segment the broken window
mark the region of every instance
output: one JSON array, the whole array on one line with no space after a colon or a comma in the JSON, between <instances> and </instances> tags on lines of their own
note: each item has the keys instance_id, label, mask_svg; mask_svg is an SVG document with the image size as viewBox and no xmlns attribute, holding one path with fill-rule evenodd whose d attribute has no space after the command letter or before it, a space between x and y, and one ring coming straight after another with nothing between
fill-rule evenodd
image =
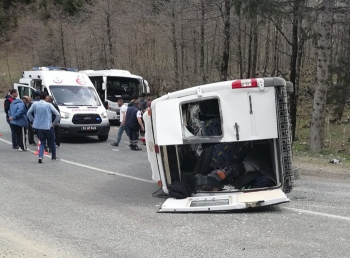
<instances>
[{"instance_id":1,"label":"broken window","mask_svg":"<svg viewBox=\"0 0 350 258\"><path fill-rule=\"evenodd\" d=\"M223 135L222 128L222 121L219 102L218 98L213 98L193 102L181 103L182 119L182 125L183 138L189 140L193 139L197 139L203 137L207 138L212 137L220 137Z\"/></svg>"}]
</instances>

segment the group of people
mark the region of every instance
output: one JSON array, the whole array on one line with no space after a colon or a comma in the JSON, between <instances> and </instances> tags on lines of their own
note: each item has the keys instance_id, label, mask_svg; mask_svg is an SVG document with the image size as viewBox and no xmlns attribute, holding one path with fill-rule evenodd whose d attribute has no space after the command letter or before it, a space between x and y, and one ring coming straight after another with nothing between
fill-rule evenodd
<instances>
[{"instance_id":1,"label":"group of people","mask_svg":"<svg viewBox=\"0 0 350 258\"><path fill-rule=\"evenodd\" d=\"M56 146L60 146L59 132L58 128L60 120L60 115L58 106L53 103L53 98L45 93L46 92L35 91L33 100L28 96L24 96L20 99L18 99L18 91L15 89L11 89L5 99L4 106L7 121L10 126L12 138L12 145L13 149L17 149L20 151L27 151L27 133L29 143L33 146L37 145L34 139L34 131L35 131L41 143L40 145L38 163L43 163L43 159L46 146L47 144L50 149L52 157L50 158L53 160L58 160L56 153Z\"/></svg>"},{"instance_id":2,"label":"group of people","mask_svg":"<svg viewBox=\"0 0 350 258\"><path fill-rule=\"evenodd\" d=\"M116 141L110 145L114 146L118 146L121 140L122 135L124 130L129 138L130 142L129 148L134 151L139 151L143 149L138 146L139 135L141 131L141 135L145 130L142 118L142 114L147 111L151 104L151 101L147 101L145 98L147 94L143 94L141 98L135 97L131 100L127 107L125 104L123 99L118 99L118 105L120 109L120 125Z\"/></svg>"},{"instance_id":3,"label":"group of people","mask_svg":"<svg viewBox=\"0 0 350 258\"><path fill-rule=\"evenodd\" d=\"M52 97L43 92L35 91L33 100L28 96L24 96L18 100L18 91L15 89L11 89L5 99L4 106L7 121L10 126L12 138L12 148L21 151L27 151L27 134L29 143L33 146L38 146L34 139L34 130L40 140L39 157L38 162L42 164L46 146L49 146L52 156L52 160L58 160L56 153L56 147L60 146L59 128L60 116L60 111L58 106L53 103ZM116 141L111 144L114 146L118 146L121 140L124 130L131 141L129 147L134 151L143 150L138 146L139 134L144 134L145 130L142 115L150 108L151 102L145 99L146 94L143 94L141 98L134 97L127 106L122 99L117 100L120 108L120 126Z\"/></svg>"}]
</instances>

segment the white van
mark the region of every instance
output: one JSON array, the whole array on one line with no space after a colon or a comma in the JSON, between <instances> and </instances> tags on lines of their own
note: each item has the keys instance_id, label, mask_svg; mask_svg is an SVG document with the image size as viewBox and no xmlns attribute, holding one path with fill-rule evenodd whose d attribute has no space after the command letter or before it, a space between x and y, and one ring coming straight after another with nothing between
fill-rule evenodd
<instances>
[{"instance_id":1,"label":"white van","mask_svg":"<svg viewBox=\"0 0 350 258\"><path fill-rule=\"evenodd\" d=\"M128 70L110 69L108 70L82 70L80 71L88 76L92 82L96 89L101 99L108 102L108 106L107 113L110 121L119 121L120 115L120 108L117 103L118 99L123 99L125 104L127 104L131 101L134 96L142 96L143 93L150 93L150 89L147 81L140 76L132 74Z\"/></svg>"},{"instance_id":2,"label":"white van","mask_svg":"<svg viewBox=\"0 0 350 258\"><path fill-rule=\"evenodd\" d=\"M81 136L98 136L99 141L106 141L108 138L110 127L107 113L105 108L88 76L72 68L50 67L34 67L32 71L24 71L19 82L14 84L14 88L18 90L20 97L27 95L34 98L34 91L41 91L51 95L59 107L61 115L60 128L60 134L62 137Z\"/></svg>"},{"instance_id":3,"label":"white van","mask_svg":"<svg viewBox=\"0 0 350 258\"><path fill-rule=\"evenodd\" d=\"M150 110L144 114L146 143L149 161L152 169L152 179L160 185L164 192L174 197L179 196L177 191L188 195L167 199L161 207L159 212L184 212L232 210L271 205L290 202L285 193L291 192L294 178L292 174L290 125L287 102L286 81L280 78L256 78L221 82L198 86L167 94L153 101Z\"/></svg>"}]
</instances>

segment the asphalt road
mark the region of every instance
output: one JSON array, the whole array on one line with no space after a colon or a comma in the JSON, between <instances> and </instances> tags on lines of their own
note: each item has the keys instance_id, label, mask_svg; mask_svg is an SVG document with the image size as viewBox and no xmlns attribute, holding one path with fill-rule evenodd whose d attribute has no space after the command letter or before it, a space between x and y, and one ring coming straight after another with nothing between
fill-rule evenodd
<instances>
[{"instance_id":1,"label":"asphalt road","mask_svg":"<svg viewBox=\"0 0 350 258\"><path fill-rule=\"evenodd\" d=\"M151 174L145 150L138 152L128 150L126 138L118 149L109 144L114 140L117 130L113 127L108 142L101 142L92 137L63 142L57 155L64 160L54 163L48 158L44 158L44 164L37 164L37 157L31 152L19 152L11 148L9 127L5 121L4 112L0 110L0 131L3 135L0 139L0 257L173 257L294 257L350 257L350 180L346 179L338 180L304 176L298 181L293 193L289 194L290 203L272 207L244 212L185 214L160 214L156 212L164 200L151 196L159 188L151 180Z\"/></svg>"}]
</instances>

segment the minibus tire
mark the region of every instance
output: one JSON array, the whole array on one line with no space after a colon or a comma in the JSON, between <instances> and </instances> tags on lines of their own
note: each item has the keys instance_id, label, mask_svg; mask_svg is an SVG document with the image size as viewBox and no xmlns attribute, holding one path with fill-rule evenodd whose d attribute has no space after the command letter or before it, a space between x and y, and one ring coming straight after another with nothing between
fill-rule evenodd
<instances>
[{"instance_id":1,"label":"minibus tire","mask_svg":"<svg viewBox=\"0 0 350 258\"><path fill-rule=\"evenodd\" d=\"M98 135L99 142L100 141L107 141L107 140L109 136L107 135Z\"/></svg>"}]
</instances>

